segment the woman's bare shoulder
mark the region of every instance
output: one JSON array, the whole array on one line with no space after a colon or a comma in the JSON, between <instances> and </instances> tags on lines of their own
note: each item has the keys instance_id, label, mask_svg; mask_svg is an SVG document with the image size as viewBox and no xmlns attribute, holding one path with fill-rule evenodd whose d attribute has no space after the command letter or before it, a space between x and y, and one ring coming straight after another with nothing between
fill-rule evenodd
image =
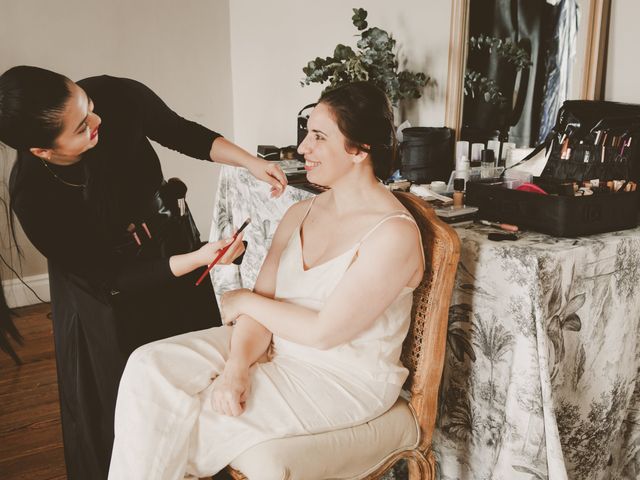
<instances>
[{"instance_id":1,"label":"woman's bare shoulder","mask_svg":"<svg viewBox=\"0 0 640 480\"><path fill-rule=\"evenodd\" d=\"M384 193L386 194L381 198L380 210L386 214L390 214L396 212L402 212L407 214L410 216L412 215L396 195L389 191Z\"/></svg>"},{"instance_id":2,"label":"woman's bare shoulder","mask_svg":"<svg viewBox=\"0 0 640 480\"><path fill-rule=\"evenodd\" d=\"M289 207L280 221L280 225L285 228L296 225L300 223L310 207L311 203L315 200L313 197L307 199L299 201L293 204Z\"/></svg>"},{"instance_id":3,"label":"woman's bare shoulder","mask_svg":"<svg viewBox=\"0 0 640 480\"><path fill-rule=\"evenodd\" d=\"M314 200L314 196L306 199L298 201L290 206L286 212L285 217L298 217L304 216L311 204Z\"/></svg>"},{"instance_id":4,"label":"woman's bare shoulder","mask_svg":"<svg viewBox=\"0 0 640 480\"><path fill-rule=\"evenodd\" d=\"M377 217L385 220L375 230L371 236L380 239L386 239L385 241L401 245L405 243L409 244L413 243L412 238L417 236L417 230L415 224L415 220L410 212L397 197L391 192L385 192L385 195L381 196L379 204L375 208L377 213ZM395 218L384 218L386 217L397 217ZM400 215L405 214L406 216Z\"/></svg>"}]
</instances>

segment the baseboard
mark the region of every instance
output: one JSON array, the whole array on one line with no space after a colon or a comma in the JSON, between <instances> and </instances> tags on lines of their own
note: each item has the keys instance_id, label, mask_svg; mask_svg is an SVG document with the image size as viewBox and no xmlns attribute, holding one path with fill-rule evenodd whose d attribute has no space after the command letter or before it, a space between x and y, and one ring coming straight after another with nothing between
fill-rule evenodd
<instances>
[{"instance_id":1,"label":"baseboard","mask_svg":"<svg viewBox=\"0 0 640 480\"><path fill-rule=\"evenodd\" d=\"M4 291L8 306L14 308L36 304L41 302L20 280L16 279L2 281L2 286ZM32 289L36 292L39 297L46 301L50 301L49 279L48 274L43 274L23 277L24 282Z\"/></svg>"}]
</instances>

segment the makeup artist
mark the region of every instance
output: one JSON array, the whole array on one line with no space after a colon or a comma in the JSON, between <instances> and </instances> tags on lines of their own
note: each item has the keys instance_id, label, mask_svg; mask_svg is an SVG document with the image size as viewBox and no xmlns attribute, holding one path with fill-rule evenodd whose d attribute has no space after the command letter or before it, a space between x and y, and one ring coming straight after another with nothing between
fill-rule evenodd
<instances>
[{"instance_id":1,"label":"makeup artist","mask_svg":"<svg viewBox=\"0 0 640 480\"><path fill-rule=\"evenodd\" d=\"M112 447L114 410L118 384L129 353L141 345L157 339L221 324L210 280L195 288L195 280L227 240L209 243L188 253L167 255L162 239L173 234L156 218L167 209L159 192L165 184L159 160L148 139L195 158L247 168L255 177L271 184L274 197L283 192L287 179L278 165L256 158L211 130L177 115L149 88L134 80L104 76L88 78L76 83L57 73L35 67L21 66L12 68L0 76L0 140L19 152L10 176L10 203L29 239L48 260L58 378L66 465L69 479L106 479ZM220 263L229 263L244 251L240 235Z\"/></svg>"}]
</instances>

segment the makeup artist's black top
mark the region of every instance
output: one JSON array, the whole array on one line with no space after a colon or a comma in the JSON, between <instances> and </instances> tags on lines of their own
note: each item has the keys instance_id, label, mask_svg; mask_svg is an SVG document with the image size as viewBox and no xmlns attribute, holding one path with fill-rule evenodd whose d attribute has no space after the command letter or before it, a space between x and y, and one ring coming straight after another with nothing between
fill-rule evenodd
<instances>
[{"instance_id":1,"label":"makeup artist's black top","mask_svg":"<svg viewBox=\"0 0 640 480\"><path fill-rule=\"evenodd\" d=\"M113 415L118 383L128 354L139 345L168 336L218 325L219 316L210 280L196 288L194 283L200 271L176 279L171 272L168 258L142 259L114 254L113 247L127 235L127 225L144 221L163 179L160 162L148 139L192 157L208 160L212 143L218 134L200 125L180 117L146 86L133 80L102 76L77 82L94 102L96 112L102 119L97 146L84 153L80 163L65 167L47 165L29 152L20 152L10 178L11 205L29 239L48 260L66 457L69 479L106 479L111 448ZM63 182L87 186L74 187Z\"/></svg>"},{"instance_id":2,"label":"makeup artist's black top","mask_svg":"<svg viewBox=\"0 0 640 480\"><path fill-rule=\"evenodd\" d=\"M12 172L11 185L12 206L30 240L51 262L100 286L125 292L149 288L172 278L167 259L124 264L110 255L110 244L118 240L159 188L162 178L159 160L147 138L192 157L207 160L213 140L219 135L193 122L183 119L167 107L163 101L142 83L102 75L77 82L94 102L96 113L102 118L97 145L85 153L80 164L64 167L49 165L47 169L41 160L28 152L20 152L18 161ZM88 182L88 201L83 200L83 188L69 186L55 178L52 171L63 180L76 184Z\"/></svg>"}]
</instances>

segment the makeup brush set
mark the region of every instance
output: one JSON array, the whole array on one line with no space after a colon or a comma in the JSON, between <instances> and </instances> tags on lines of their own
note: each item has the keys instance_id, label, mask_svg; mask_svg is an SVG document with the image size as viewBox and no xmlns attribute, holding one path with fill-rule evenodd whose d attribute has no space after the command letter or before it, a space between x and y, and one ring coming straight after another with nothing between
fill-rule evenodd
<instances>
[{"instance_id":1,"label":"makeup brush set","mask_svg":"<svg viewBox=\"0 0 640 480\"><path fill-rule=\"evenodd\" d=\"M526 160L542 150L546 149L548 160L541 175L515 189L506 189L504 179L498 179L467 183L466 204L479 206L481 218L512 224L555 236L570 237L634 228L638 225L639 195L636 189L640 174L640 105L600 101L566 101L558 113L557 122L544 143L538 146Z\"/></svg>"}]
</instances>

